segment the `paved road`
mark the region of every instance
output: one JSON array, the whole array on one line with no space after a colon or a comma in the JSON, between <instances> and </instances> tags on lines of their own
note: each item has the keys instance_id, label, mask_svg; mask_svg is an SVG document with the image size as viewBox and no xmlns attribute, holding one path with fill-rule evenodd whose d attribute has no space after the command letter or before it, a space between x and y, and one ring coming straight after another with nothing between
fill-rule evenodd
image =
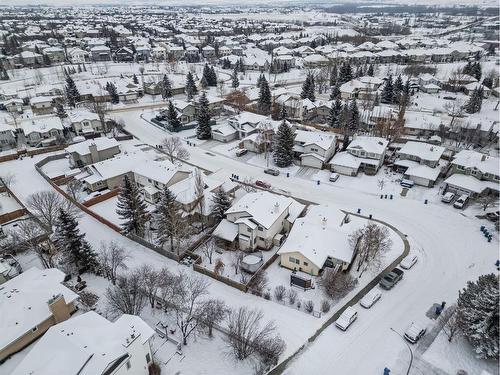
<instances>
[{"instance_id":1,"label":"paved road","mask_svg":"<svg viewBox=\"0 0 500 375\"><path fill-rule=\"evenodd\" d=\"M390 327L402 332L411 321L428 321L424 314L432 304L444 300L450 302L456 299L458 290L464 286L467 280L475 278L479 275L494 270L493 264L497 257L497 242L487 243L480 234L478 222L473 218L468 218L452 208L439 203L426 205L419 201L398 197L392 200L380 200L376 193L368 194L328 184L317 185L300 178L282 176L274 177L264 174L261 168L218 154L207 155L205 150L199 147L188 147L191 154L190 162L228 178L235 172L242 180L247 176L253 179L263 179L272 183L273 187L285 190L300 198L355 212L360 207L364 214L373 214L375 218L394 224L407 236L412 248L419 255L419 261L413 269L406 273L404 280L393 290L384 294L380 302L369 310L359 309L359 320L346 332L341 332L332 326L326 329L314 343L306 348L296 360L285 370L284 374L331 374L331 369L335 368L342 372L337 373L364 374L380 373L385 366L402 369L405 365L406 347L399 337L390 331ZM132 111L124 116L127 130L145 143L154 144L166 135L162 130L149 126Z\"/></svg>"}]
</instances>

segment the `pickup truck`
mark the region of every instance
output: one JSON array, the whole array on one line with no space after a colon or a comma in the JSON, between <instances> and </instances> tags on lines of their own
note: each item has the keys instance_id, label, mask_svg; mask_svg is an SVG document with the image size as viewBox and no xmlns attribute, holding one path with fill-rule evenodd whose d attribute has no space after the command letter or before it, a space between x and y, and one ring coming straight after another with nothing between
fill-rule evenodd
<instances>
[{"instance_id":1,"label":"pickup truck","mask_svg":"<svg viewBox=\"0 0 500 375\"><path fill-rule=\"evenodd\" d=\"M397 284L403 277L404 271L398 268L394 268L390 273L383 277L379 284L383 289L389 290Z\"/></svg>"}]
</instances>

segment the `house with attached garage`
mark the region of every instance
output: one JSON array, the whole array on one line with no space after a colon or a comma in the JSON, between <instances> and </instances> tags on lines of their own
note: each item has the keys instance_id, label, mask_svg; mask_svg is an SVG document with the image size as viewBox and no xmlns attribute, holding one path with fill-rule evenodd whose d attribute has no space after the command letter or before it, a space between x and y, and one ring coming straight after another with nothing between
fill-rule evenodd
<instances>
[{"instance_id":1,"label":"house with attached garage","mask_svg":"<svg viewBox=\"0 0 500 375\"><path fill-rule=\"evenodd\" d=\"M110 48L104 45L98 45L96 46L91 48L90 50L91 56L93 61L99 62L104 61L111 61L111 52Z\"/></svg>"},{"instance_id":2,"label":"house with attached garage","mask_svg":"<svg viewBox=\"0 0 500 375\"><path fill-rule=\"evenodd\" d=\"M68 117L66 121L77 135L90 136L96 135L106 131L106 127L100 119L98 114L89 111L84 109L76 109L69 112Z\"/></svg>"},{"instance_id":3,"label":"house with attached garage","mask_svg":"<svg viewBox=\"0 0 500 375\"><path fill-rule=\"evenodd\" d=\"M67 57L70 62L74 64L79 64L87 62L89 58L89 52L85 51L80 48L75 47L67 50Z\"/></svg>"},{"instance_id":4,"label":"house with attached garage","mask_svg":"<svg viewBox=\"0 0 500 375\"><path fill-rule=\"evenodd\" d=\"M150 327L138 316L124 314L115 321L111 322L94 311L90 311L51 327L47 332L21 361L11 375L37 374L42 375L65 374L147 375L149 366L153 361L151 343L154 336L154 330Z\"/></svg>"},{"instance_id":5,"label":"house with attached garage","mask_svg":"<svg viewBox=\"0 0 500 375\"><path fill-rule=\"evenodd\" d=\"M422 142L409 141L401 147L402 148L395 153L402 160L410 160L415 161L420 164L426 165L432 168L437 167L442 156L445 150L445 147L429 144Z\"/></svg>"},{"instance_id":6,"label":"house with attached garage","mask_svg":"<svg viewBox=\"0 0 500 375\"><path fill-rule=\"evenodd\" d=\"M371 99L375 97L380 87L384 81L380 78L368 76L364 76L352 80L343 84L339 88L341 94L341 98L345 100L356 99Z\"/></svg>"},{"instance_id":7,"label":"house with attached garage","mask_svg":"<svg viewBox=\"0 0 500 375\"><path fill-rule=\"evenodd\" d=\"M24 103L22 99L16 98L11 98L13 99L8 99L3 102L2 103L3 108L4 107L7 112L14 113L23 113L23 107Z\"/></svg>"},{"instance_id":8,"label":"house with attached garage","mask_svg":"<svg viewBox=\"0 0 500 375\"><path fill-rule=\"evenodd\" d=\"M56 268L51 268L42 270L33 267L0 285L0 309L2 313L2 319L0 319L0 363L15 353L21 350L45 334L49 328L68 319L76 310L76 301L80 296L62 284L65 278L65 274Z\"/></svg>"},{"instance_id":9,"label":"house with attached garage","mask_svg":"<svg viewBox=\"0 0 500 375\"><path fill-rule=\"evenodd\" d=\"M230 233L235 233L235 238L221 238L227 241L233 242L237 240L238 247L243 250L254 250L258 248L268 250L275 246L279 246L284 239L283 235L289 231L292 225L305 209L305 205L298 202L291 198L275 194L265 191L248 193L242 197L227 210L225 214L227 218L219 225L230 226L235 229Z\"/></svg>"},{"instance_id":10,"label":"house with attached garage","mask_svg":"<svg viewBox=\"0 0 500 375\"><path fill-rule=\"evenodd\" d=\"M0 150L11 148L12 146L16 145L15 128L12 126L8 124L0 122Z\"/></svg>"},{"instance_id":11,"label":"house with attached garage","mask_svg":"<svg viewBox=\"0 0 500 375\"><path fill-rule=\"evenodd\" d=\"M301 161L301 165L321 169L331 158L335 153L337 143L337 139L334 134L326 132L295 130L295 137L293 150L295 154Z\"/></svg>"},{"instance_id":12,"label":"house with attached garage","mask_svg":"<svg viewBox=\"0 0 500 375\"><path fill-rule=\"evenodd\" d=\"M356 176L360 170L367 174L374 175L382 165L384 160L388 144L387 140L379 137L361 136L356 136L347 147L346 151L340 152L335 155L330 162L333 172L351 176Z\"/></svg>"},{"instance_id":13,"label":"house with attached garage","mask_svg":"<svg viewBox=\"0 0 500 375\"><path fill-rule=\"evenodd\" d=\"M280 266L294 271L303 272L315 276L320 275L325 268L334 268L338 266L342 270L348 269L356 254L356 248L352 246L349 240L350 234L363 226L366 222L358 218L347 217L342 211L323 205L315 205L310 207L305 216L297 219L283 244L278 251L280 258Z\"/></svg>"},{"instance_id":14,"label":"house with attached garage","mask_svg":"<svg viewBox=\"0 0 500 375\"><path fill-rule=\"evenodd\" d=\"M73 144L64 149L69 156L69 162L70 166L80 168L87 165L92 164L109 159L120 153L120 147L118 142L113 138L101 137Z\"/></svg>"},{"instance_id":15,"label":"house with attached garage","mask_svg":"<svg viewBox=\"0 0 500 375\"><path fill-rule=\"evenodd\" d=\"M132 153L125 153L97 163L87 165L81 173L75 177L82 181L85 185L86 189L93 192L107 189L113 190L121 186L125 175L129 177L130 180L134 181L143 193L145 199L150 202L156 202L159 198L160 193L165 186L169 186L189 176L189 172L178 168L167 161L158 161L152 160L142 152L137 151Z\"/></svg>"},{"instance_id":16,"label":"house with attached garage","mask_svg":"<svg viewBox=\"0 0 500 375\"><path fill-rule=\"evenodd\" d=\"M56 97L48 96L37 96L30 99L30 105L32 110L35 115L39 115L50 114L54 112L54 98Z\"/></svg>"},{"instance_id":17,"label":"house with attached garage","mask_svg":"<svg viewBox=\"0 0 500 375\"><path fill-rule=\"evenodd\" d=\"M413 111L406 111L405 113L404 134L411 136L422 137L428 137L436 135L440 132L442 124L441 118L430 113L419 112Z\"/></svg>"},{"instance_id":18,"label":"house with attached garage","mask_svg":"<svg viewBox=\"0 0 500 375\"><path fill-rule=\"evenodd\" d=\"M55 116L47 116L43 117L29 119L21 122L20 126L24 134L27 143L31 146L40 146L38 145L46 146L55 144L58 136L63 136L64 128L59 118Z\"/></svg>"},{"instance_id":19,"label":"house with attached garage","mask_svg":"<svg viewBox=\"0 0 500 375\"><path fill-rule=\"evenodd\" d=\"M445 181L445 190L454 192L460 194L468 194L473 197L499 191L500 173L500 158L491 156L472 150L462 150L455 155L453 159Z\"/></svg>"}]
</instances>

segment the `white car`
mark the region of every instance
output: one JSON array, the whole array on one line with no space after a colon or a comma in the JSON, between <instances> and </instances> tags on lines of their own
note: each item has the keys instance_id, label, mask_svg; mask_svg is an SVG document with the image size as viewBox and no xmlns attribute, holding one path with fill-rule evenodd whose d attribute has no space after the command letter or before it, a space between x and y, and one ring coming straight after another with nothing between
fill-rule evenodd
<instances>
[{"instance_id":1,"label":"white car","mask_svg":"<svg viewBox=\"0 0 500 375\"><path fill-rule=\"evenodd\" d=\"M466 194L462 195L454 202L453 207L459 209L463 209L468 201L468 195L464 195Z\"/></svg>"},{"instance_id":2,"label":"white car","mask_svg":"<svg viewBox=\"0 0 500 375\"><path fill-rule=\"evenodd\" d=\"M418 257L415 255L409 254L401 261L400 266L401 268L405 269L409 269L418 261Z\"/></svg>"},{"instance_id":3,"label":"white car","mask_svg":"<svg viewBox=\"0 0 500 375\"><path fill-rule=\"evenodd\" d=\"M417 342L426 332L426 328L423 326L417 323L411 323L411 324L406 330L404 334L404 338L408 341L413 344Z\"/></svg>"},{"instance_id":4,"label":"white car","mask_svg":"<svg viewBox=\"0 0 500 375\"><path fill-rule=\"evenodd\" d=\"M367 293L360 301L360 305L366 308L370 308L372 306L380 299L382 294L380 290L375 287Z\"/></svg>"},{"instance_id":5,"label":"white car","mask_svg":"<svg viewBox=\"0 0 500 375\"><path fill-rule=\"evenodd\" d=\"M338 328L344 331L346 331L351 324L357 319L357 313L353 307L349 306L344 311L336 321L335 324Z\"/></svg>"},{"instance_id":6,"label":"white car","mask_svg":"<svg viewBox=\"0 0 500 375\"><path fill-rule=\"evenodd\" d=\"M445 203L451 203L454 198L455 198L455 194L451 192L448 192L442 196L441 201Z\"/></svg>"},{"instance_id":7,"label":"white car","mask_svg":"<svg viewBox=\"0 0 500 375\"><path fill-rule=\"evenodd\" d=\"M329 180L330 182L334 182L339 178L339 174L337 173L331 173L330 178L329 176Z\"/></svg>"}]
</instances>

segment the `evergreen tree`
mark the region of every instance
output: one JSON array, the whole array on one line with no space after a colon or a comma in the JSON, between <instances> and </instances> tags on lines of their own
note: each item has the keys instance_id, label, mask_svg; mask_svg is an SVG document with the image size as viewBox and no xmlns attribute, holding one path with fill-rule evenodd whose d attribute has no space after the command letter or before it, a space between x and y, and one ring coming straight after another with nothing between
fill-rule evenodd
<instances>
[{"instance_id":1,"label":"evergreen tree","mask_svg":"<svg viewBox=\"0 0 500 375\"><path fill-rule=\"evenodd\" d=\"M288 115L287 111L285 106L283 106L285 105L281 106L279 119L282 120L286 120L286 119Z\"/></svg>"},{"instance_id":2,"label":"evergreen tree","mask_svg":"<svg viewBox=\"0 0 500 375\"><path fill-rule=\"evenodd\" d=\"M274 138L274 144L273 148L274 152L273 156L275 164L279 167L287 167L291 165L293 161L293 155L294 137L295 135L291 127L287 123L284 119L279 126L276 134Z\"/></svg>"},{"instance_id":3,"label":"evergreen tree","mask_svg":"<svg viewBox=\"0 0 500 375\"><path fill-rule=\"evenodd\" d=\"M71 107L75 106L76 102L80 101L80 94L73 79L68 75L66 79L66 88L65 86L66 95L68 103Z\"/></svg>"},{"instance_id":4,"label":"evergreen tree","mask_svg":"<svg viewBox=\"0 0 500 375\"><path fill-rule=\"evenodd\" d=\"M481 63L479 62L477 62L472 65L471 73L473 74L470 74L478 80L478 82L481 78L482 74L482 70Z\"/></svg>"},{"instance_id":5,"label":"evergreen tree","mask_svg":"<svg viewBox=\"0 0 500 375\"><path fill-rule=\"evenodd\" d=\"M363 76L364 74L362 65L359 65L356 71L356 77L358 78Z\"/></svg>"},{"instance_id":6,"label":"evergreen tree","mask_svg":"<svg viewBox=\"0 0 500 375\"><path fill-rule=\"evenodd\" d=\"M242 57L240 57L239 62L239 69L241 73L245 73L245 70L244 61Z\"/></svg>"},{"instance_id":7,"label":"evergreen tree","mask_svg":"<svg viewBox=\"0 0 500 375\"><path fill-rule=\"evenodd\" d=\"M66 263L77 268L77 270L83 269L87 269L91 271L95 271L97 267L97 258L96 254L85 239L85 234L80 233L78 226L78 221L69 213L61 209L58 216L54 233L54 242L57 248L61 251Z\"/></svg>"},{"instance_id":8,"label":"evergreen tree","mask_svg":"<svg viewBox=\"0 0 500 375\"><path fill-rule=\"evenodd\" d=\"M121 219L123 220L122 227L124 234L134 234L140 237L144 237L145 231L145 227L147 220L147 208L142 198L139 190L135 183L130 180L125 174L118 198L117 209L116 211Z\"/></svg>"},{"instance_id":9,"label":"evergreen tree","mask_svg":"<svg viewBox=\"0 0 500 375\"><path fill-rule=\"evenodd\" d=\"M392 75L390 75L387 79L383 88L381 95L381 102L389 104L393 102L393 94L394 90L393 86Z\"/></svg>"},{"instance_id":10,"label":"evergreen tree","mask_svg":"<svg viewBox=\"0 0 500 375\"><path fill-rule=\"evenodd\" d=\"M314 77L312 72L308 72L306 79L303 84L302 88L301 97L303 99L308 99L314 102L315 100L315 84Z\"/></svg>"},{"instance_id":11,"label":"evergreen tree","mask_svg":"<svg viewBox=\"0 0 500 375\"><path fill-rule=\"evenodd\" d=\"M338 85L334 85L333 87L332 85L332 90L330 96L330 100L335 100L340 98L341 97L341 93Z\"/></svg>"},{"instance_id":12,"label":"evergreen tree","mask_svg":"<svg viewBox=\"0 0 500 375\"><path fill-rule=\"evenodd\" d=\"M336 64L333 64L332 68L330 72L330 79L329 83L331 87L336 86L338 82L338 69Z\"/></svg>"},{"instance_id":13,"label":"evergreen tree","mask_svg":"<svg viewBox=\"0 0 500 375\"><path fill-rule=\"evenodd\" d=\"M157 240L160 245L165 244L169 239L172 250L174 246L174 240L175 226L180 214L180 208L172 192L171 192L166 185L165 188L156 207L155 213L155 218L157 230Z\"/></svg>"},{"instance_id":14,"label":"evergreen tree","mask_svg":"<svg viewBox=\"0 0 500 375\"><path fill-rule=\"evenodd\" d=\"M216 87L217 85L217 75L213 66L211 66L210 70L209 79L208 84L209 82L209 86Z\"/></svg>"},{"instance_id":15,"label":"evergreen tree","mask_svg":"<svg viewBox=\"0 0 500 375\"><path fill-rule=\"evenodd\" d=\"M10 78L7 71L3 66L0 73L0 79L3 80L9 80Z\"/></svg>"},{"instance_id":16,"label":"evergreen tree","mask_svg":"<svg viewBox=\"0 0 500 375\"><path fill-rule=\"evenodd\" d=\"M162 95L163 99L167 99L172 97L173 95L171 83L167 75L164 75L162 83Z\"/></svg>"},{"instance_id":17,"label":"evergreen tree","mask_svg":"<svg viewBox=\"0 0 500 375\"><path fill-rule=\"evenodd\" d=\"M220 187L215 193L212 198L211 213L217 222L221 222L224 217L225 212L229 209L231 205L231 201L227 193Z\"/></svg>"},{"instance_id":18,"label":"evergreen tree","mask_svg":"<svg viewBox=\"0 0 500 375\"><path fill-rule=\"evenodd\" d=\"M209 63L205 63L202 75L202 82L205 81L207 86L206 86L207 88L211 81L211 73L210 68L208 64Z\"/></svg>"},{"instance_id":19,"label":"evergreen tree","mask_svg":"<svg viewBox=\"0 0 500 375\"><path fill-rule=\"evenodd\" d=\"M272 103L271 100L271 94L269 86L267 81L263 75L261 75L262 78L259 91L258 106L259 111L265 114L267 114L270 112Z\"/></svg>"},{"instance_id":20,"label":"evergreen tree","mask_svg":"<svg viewBox=\"0 0 500 375\"><path fill-rule=\"evenodd\" d=\"M399 103L401 98L402 92L404 88L403 82L401 77L399 74L397 78L394 82L393 87L393 102L395 103Z\"/></svg>"},{"instance_id":21,"label":"evergreen tree","mask_svg":"<svg viewBox=\"0 0 500 375\"><path fill-rule=\"evenodd\" d=\"M211 138L211 126L210 124L211 116L209 108L209 103L205 93L206 92L202 92L199 98L197 105L197 118L198 126L197 124L196 134L198 139L206 140Z\"/></svg>"},{"instance_id":22,"label":"evergreen tree","mask_svg":"<svg viewBox=\"0 0 500 375\"><path fill-rule=\"evenodd\" d=\"M136 75L135 73L133 76L133 83L137 85L138 83L139 85L139 81L137 76Z\"/></svg>"},{"instance_id":23,"label":"evergreen tree","mask_svg":"<svg viewBox=\"0 0 500 375\"><path fill-rule=\"evenodd\" d=\"M374 75L374 69L373 64L370 64L367 71L366 75L369 76L373 77Z\"/></svg>"},{"instance_id":24,"label":"evergreen tree","mask_svg":"<svg viewBox=\"0 0 500 375\"><path fill-rule=\"evenodd\" d=\"M498 278L493 274L479 276L476 282L469 281L466 287L460 292L457 305L458 323L465 337L473 347L476 354L479 358L495 359L499 359L499 289Z\"/></svg>"},{"instance_id":25,"label":"evergreen tree","mask_svg":"<svg viewBox=\"0 0 500 375\"><path fill-rule=\"evenodd\" d=\"M236 69L234 69L232 75L232 87L233 89L237 89L239 86L239 84L238 73Z\"/></svg>"},{"instance_id":26,"label":"evergreen tree","mask_svg":"<svg viewBox=\"0 0 500 375\"><path fill-rule=\"evenodd\" d=\"M350 63L346 62L344 62L341 66L339 73L339 77L338 80L340 85L347 82L351 81L353 77L352 76L352 71Z\"/></svg>"},{"instance_id":27,"label":"evergreen tree","mask_svg":"<svg viewBox=\"0 0 500 375\"><path fill-rule=\"evenodd\" d=\"M114 105L115 104L119 103L119 96L117 92L117 89L114 83L110 82L107 82L106 86L106 90L107 90L111 97L111 101Z\"/></svg>"},{"instance_id":28,"label":"evergreen tree","mask_svg":"<svg viewBox=\"0 0 500 375\"><path fill-rule=\"evenodd\" d=\"M469 101L465 104L464 108L466 112L471 114L480 112L482 107L483 91L483 90L482 86L478 86L480 87L475 88L470 96Z\"/></svg>"},{"instance_id":29,"label":"evergreen tree","mask_svg":"<svg viewBox=\"0 0 500 375\"><path fill-rule=\"evenodd\" d=\"M59 100L56 104L56 116L60 118L61 120L64 118L68 117L63 105Z\"/></svg>"},{"instance_id":30,"label":"evergreen tree","mask_svg":"<svg viewBox=\"0 0 500 375\"><path fill-rule=\"evenodd\" d=\"M328 120L329 126L335 128L339 127L340 121L340 117L342 109L342 103L339 97L334 102L332 102L329 113Z\"/></svg>"},{"instance_id":31,"label":"evergreen tree","mask_svg":"<svg viewBox=\"0 0 500 375\"><path fill-rule=\"evenodd\" d=\"M356 100L354 99L350 102L349 109L349 115L348 126L350 130L356 130L359 128L360 122L360 116L359 111Z\"/></svg>"},{"instance_id":32,"label":"evergreen tree","mask_svg":"<svg viewBox=\"0 0 500 375\"><path fill-rule=\"evenodd\" d=\"M193 76L191 72L188 72L186 82L186 92L188 100L191 101L198 91L195 84Z\"/></svg>"},{"instance_id":33,"label":"evergreen tree","mask_svg":"<svg viewBox=\"0 0 500 375\"><path fill-rule=\"evenodd\" d=\"M182 126L177 114L177 111L175 107L172 102L173 101L169 101L169 103L167 113L167 121L169 125L170 129L175 130L179 129Z\"/></svg>"},{"instance_id":34,"label":"evergreen tree","mask_svg":"<svg viewBox=\"0 0 500 375\"><path fill-rule=\"evenodd\" d=\"M203 89L207 89L209 85L207 78L204 76L203 76L200 82L200 84L202 88Z\"/></svg>"},{"instance_id":35,"label":"evergreen tree","mask_svg":"<svg viewBox=\"0 0 500 375\"><path fill-rule=\"evenodd\" d=\"M260 88L263 80L265 80L265 78L263 74L261 73L259 76L258 80L257 81L256 87L259 88Z\"/></svg>"},{"instance_id":36,"label":"evergreen tree","mask_svg":"<svg viewBox=\"0 0 500 375\"><path fill-rule=\"evenodd\" d=\"M222 65L222 69L229 69L231 68L231 64L229 60L226 57L224 60L223 58Z\"/></svg>"}]
</instances>

